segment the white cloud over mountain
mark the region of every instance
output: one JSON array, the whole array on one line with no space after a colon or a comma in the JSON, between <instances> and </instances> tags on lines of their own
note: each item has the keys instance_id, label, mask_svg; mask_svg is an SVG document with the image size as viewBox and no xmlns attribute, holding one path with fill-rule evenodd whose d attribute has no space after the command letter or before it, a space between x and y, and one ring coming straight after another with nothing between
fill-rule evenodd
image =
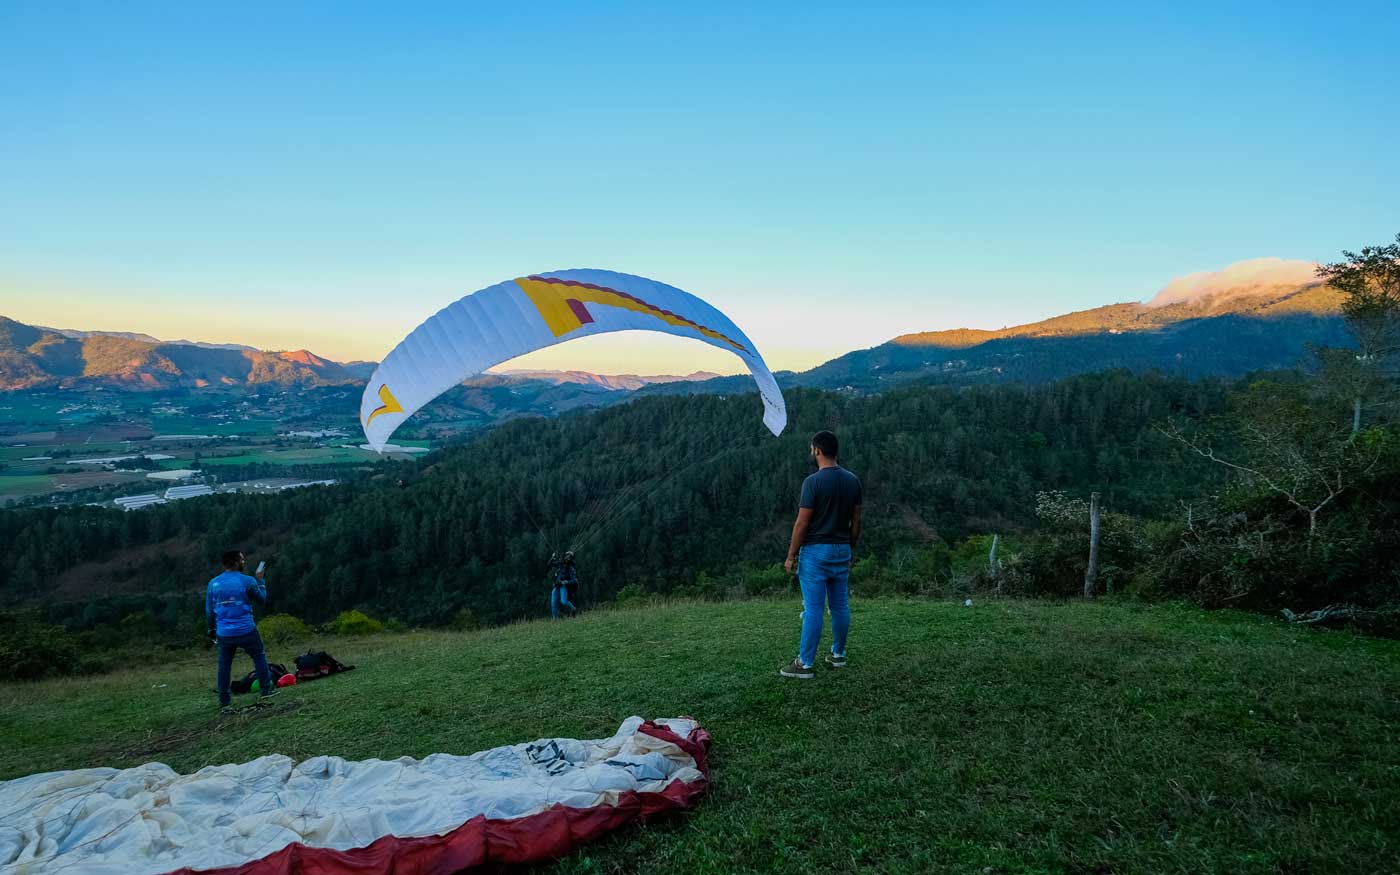
<instances>
[{"instance_id":1,"label":"white cloud over mountain","mask_svg":"<svg viewBox=\"0 0 1400 875\"><path fill-rule=\"evenodd\" d=\"M1148 302L1148 306L1157 307L1219 295L1232 298L1261 293L1278 286L1295 286L1315 281L1317 264L1306 261L1266 257L1237 262L1217 271L1197 272L1173 279Z\"/></svg>"}]
</instances>

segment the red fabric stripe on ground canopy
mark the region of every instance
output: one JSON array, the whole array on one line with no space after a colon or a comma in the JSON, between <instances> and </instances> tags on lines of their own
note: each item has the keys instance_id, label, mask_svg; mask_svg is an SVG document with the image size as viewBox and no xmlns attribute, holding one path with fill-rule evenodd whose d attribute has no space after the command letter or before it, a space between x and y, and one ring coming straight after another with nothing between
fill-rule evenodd
<instances>
[{"instance_id":1,"label":"red fabric stripe on ground canopy","mask_svg":"<svg viewBox=\"0 0 1400 875\"><path fill-rule=\"evenodd\" d=\"M692 757L703 777L688 784L675 780L661 793L624 792L616 804L582 809L557 805L532 815L506 820L477 816L443 835L403 838L385 835L365 847L346 850L320 849L295 842L265 857L236 866L206 870L178 869L167 875L388 875L450 875L484 865L536 863L555 859L632 821L691 807L708 786L709 733L698 727L685 739L664 727L647 722L638 731L676 745Z\"/></svg>"}]
</instances>

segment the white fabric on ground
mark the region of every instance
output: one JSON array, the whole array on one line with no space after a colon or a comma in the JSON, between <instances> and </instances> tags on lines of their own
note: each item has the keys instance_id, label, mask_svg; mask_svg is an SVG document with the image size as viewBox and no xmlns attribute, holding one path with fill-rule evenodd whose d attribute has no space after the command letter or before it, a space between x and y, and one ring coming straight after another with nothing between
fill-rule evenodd
<instances>
[{"instance_id":1,"label":"white fabric on ground","mask_svg":"<svg viewBox=\"0 0 1400 875\"><path fill-rule=\"evenodd\" d=\"M479 814L498 820L523 817L559 804L583 808L612 803L623 791L660 792L673 781L689 782L702 777L693 759L677 746L637 732L643 718L631 717L608 739L587 741L557 738L492 749L468 756L436 754L421 759L349 761L326 755L298 763L278 754L243 763L208 767L184 776L154 762L130 769L96 768L38 774L0 783L0 874L68 873L90 875L132 875L235 865L264 857L293 842L342 850L364 846L386 834L404 837L444 834ZM696 727L690 720L657 720L684 738Z\"/></svg>"}]
</instances>

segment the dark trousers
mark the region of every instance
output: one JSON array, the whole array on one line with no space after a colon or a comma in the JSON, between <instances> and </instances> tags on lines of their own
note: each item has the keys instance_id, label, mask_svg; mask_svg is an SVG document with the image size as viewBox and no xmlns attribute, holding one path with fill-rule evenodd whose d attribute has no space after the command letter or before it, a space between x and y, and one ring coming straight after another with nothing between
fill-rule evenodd
<instances>
[{"instance_id":1,"label":"dark trousers","mask_svg":"<svg viewBox=\"0 0 1400 875\"><path fill-rule=\"evenodd\" d=\"M244 635L218 638L218 665L217 684L220 706L231 704L230 679L232 663L237 650L242 648L252 659L260 681L260 691L262 695L269 695L273 689L273 682L266 658L263 644L258 633L255 629Z\"/></svg>"}]
</instances>

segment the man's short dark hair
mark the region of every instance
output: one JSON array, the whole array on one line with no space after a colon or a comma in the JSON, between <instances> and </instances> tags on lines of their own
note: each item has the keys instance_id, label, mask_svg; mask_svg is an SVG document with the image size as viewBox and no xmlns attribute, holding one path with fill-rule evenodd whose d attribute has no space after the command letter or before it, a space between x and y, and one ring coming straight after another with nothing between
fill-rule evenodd
<instances>
[{"instance_id":1,"label":"man's short dark hair","mask_svg":"<svg viewBox=\"0 0 1400 875\"><path fill-rule=\"evenodd\" d=\"M837 458L838 450L838 440L834 433L825 430L817 433L810 439L811 446L816 448L824 457L834 460Z\"/></svg>"},{"instance_id":2,"label":"man's short dark hair","mask_svg":"<svg viewBox=\"0 0 1400 875\"><path fill-rule=\"evenodd\" d=\"M234 569L238 566L239 559L243 551L235 549L225 551L222 555L221 559L223 567L227 569Z\"/></svg>"}]
</instances>

